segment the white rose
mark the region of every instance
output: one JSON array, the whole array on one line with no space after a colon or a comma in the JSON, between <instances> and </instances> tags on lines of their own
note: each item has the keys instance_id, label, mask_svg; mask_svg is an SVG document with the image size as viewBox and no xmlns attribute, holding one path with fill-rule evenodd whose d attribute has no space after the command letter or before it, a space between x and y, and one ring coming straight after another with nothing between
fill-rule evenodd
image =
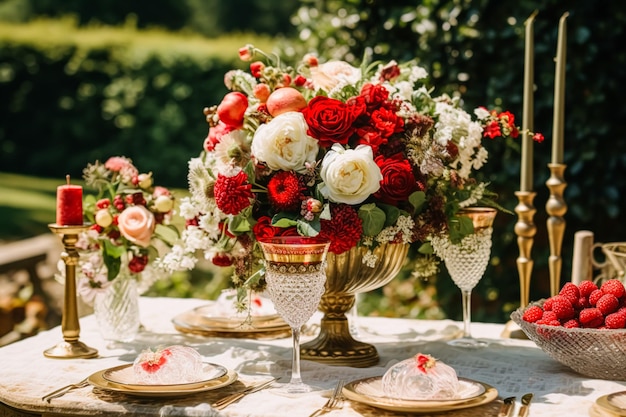
<instances>
[{"instance_id":1,"label":"white rose","mask_svg":"<svg viewBox=\"0 0 626 417\"><path fill-rule=\"evenodd\" d=\"M366 145L360 145L353 149L346 150L339 144L334 144L322 161L320 174L323 181L321 191L324 196L337 203L358 204L365 200L380 188L380 182L383 178L380 169L374 161L371 147Z\"/></svg>"},{"instance_id":2,"label":"white rose","mask_svg":"<svg viewBox=\"0 0 626 417\"><path fill-rule=\"evenodd\" d=\"M343 61L331 61L311 68L311 75L313 84L315 89L321 89L327 92L329 92L336 87L340 86L356 84L361 78L361 73L360 69L354 67Z\"/></svg>"},{"instance_id":3,"label":"white rose","mask_svg":"<svg viewBox=\"0 0 626 417\"><path fill-rule=\"evenodd\" d=\"M295 171L302 173L307 171L306 165L315 163L319 148L317 140L306 134L308 128L303 115L299 112L285 112L272 119L269 123L259 126L254 135L251 148L252 155L259 161L266 163L269 168L273 170Z\"/></svg>"}]
</instances>

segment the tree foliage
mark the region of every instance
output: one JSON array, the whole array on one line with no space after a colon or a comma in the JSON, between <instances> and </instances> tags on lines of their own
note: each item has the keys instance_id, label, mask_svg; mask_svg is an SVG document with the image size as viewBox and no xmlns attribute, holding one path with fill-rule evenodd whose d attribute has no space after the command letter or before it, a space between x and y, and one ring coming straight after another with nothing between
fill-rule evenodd
<instances>
[{"instance_id":1,"label":"tree foliage","mask_svg":"<svg viewBox=\"0 0 626 417\"><path fill-rule=\"evenodd\" d=\"M430 72L432 85L440 91L460 92L468 109L482 105L512 110L521 125L523 84L524 22L534 10L538 11L535 23L535 102L534 129L545 133L546 141L534 149L534 183L537 233L533 253L535 264L531 288L531 300L549 295L548 258L545 205L549 194L546 187L551 151L556 43L559 17L568 10L565 146L567 222L562 254L563 266L562 283L570 278L573 232L584 229L594 231L598 241L619 241L624 239L626 214L622 196L626 194L626 179L619 174L626 168L626 142L620 139L626 123L626 108L621 103L621 87L626 81L626 51L619 47L626 24L626 3L608 2L601 7L591 2L568 2L560 0L525 0L517 2L452 0L415 2L407 0L304 0L293 20L298 27L300 38L294 50L322 51L323 57L358 62L365 56L386 60L405 60L414 56ZM492 265L478 288L477 318L506 320L510 311L520 302L515 261L518 251L514 231L515 216L499 215L496 226ZM518 203L513 191L519 190L519 143L503 144L489 142L490 161L482 172L499 193L502 204L512 210ZM456 290L439 279L439 298L447 313L458 317L460 306Z\"/></svg>"}]
</instances>

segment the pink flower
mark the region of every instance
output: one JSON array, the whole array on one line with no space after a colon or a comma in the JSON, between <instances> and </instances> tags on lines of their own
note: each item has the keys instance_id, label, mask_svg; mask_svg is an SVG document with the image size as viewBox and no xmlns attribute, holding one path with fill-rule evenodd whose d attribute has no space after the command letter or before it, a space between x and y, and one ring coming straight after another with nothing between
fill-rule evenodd
<instances>
[{"instance_id":1,"label":"pink flower","mask_svg":"<svg viewBox=\"0 0 626 417\"><path fill-rule=\"evenodd\" d=\"M115 172L119 172L125 169L128 169L134 167L131 160L127 158L123 157L115 156L117 157L112 157L107 160L104 165L106 169Z\"/></svg>"},{"instance_id":2,"label":"pink flower","mask_svg":"<svg viewBox=\"0 0 626 417\"><path fill-rule=\"evenodd\" d=\"M155 219L153 213L143 206L130 206L123 211L118 217L118 225L120 232L126 239L139 246L144 247L148 247L155 227Z\"/></svg>"}]
</instances>

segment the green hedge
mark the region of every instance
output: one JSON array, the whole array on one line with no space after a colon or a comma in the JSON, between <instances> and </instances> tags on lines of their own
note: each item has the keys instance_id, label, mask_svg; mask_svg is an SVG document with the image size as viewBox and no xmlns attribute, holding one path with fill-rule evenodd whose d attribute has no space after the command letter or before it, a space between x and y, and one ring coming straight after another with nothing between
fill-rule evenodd
<instances>
[{"instance_id":1,"label":"green hedge","mask_svg":"<svg viewBox=\"0 0 626 417\"><path fill-rule=\"evenodd\" d=\"M43 20L23 25L0 24L0 164L2 171L61 178L67 173L79 177L87 162L119 154L131 157L141 170L154 171L157 182L164 185L186 187L187 160L199 152L207 131L202 112L203 107L218 103L226 90L223 84L223 74L235 66L245 65L238 59L237 51L251 36L237 36L211 40L195 35L175 34L157 30L139 31L132 27L91 27L78 29L72 20L52 21ZM256 37L255 41L270 50L272 42Z\"/></svg>"}]
</instances>

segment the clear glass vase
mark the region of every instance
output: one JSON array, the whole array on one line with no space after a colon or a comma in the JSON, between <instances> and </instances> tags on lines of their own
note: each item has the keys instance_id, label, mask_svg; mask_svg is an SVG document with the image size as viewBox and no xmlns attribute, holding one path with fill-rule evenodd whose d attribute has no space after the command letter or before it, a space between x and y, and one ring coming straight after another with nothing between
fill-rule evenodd
<instances>
[{"instance_id":1,"label":"clear glass vase","mask_svg":"<svg viewBox=\"0 0 626 417\"><path fill-rule=\"evenodd\" d=\"M121 272L119 276L103 291L96 296L94 302L94 313L100 333L105 340L112 342L130 342L136 337L140 327L138 282L137 278L133 274Z\"/></svg>"}]
</instances>

